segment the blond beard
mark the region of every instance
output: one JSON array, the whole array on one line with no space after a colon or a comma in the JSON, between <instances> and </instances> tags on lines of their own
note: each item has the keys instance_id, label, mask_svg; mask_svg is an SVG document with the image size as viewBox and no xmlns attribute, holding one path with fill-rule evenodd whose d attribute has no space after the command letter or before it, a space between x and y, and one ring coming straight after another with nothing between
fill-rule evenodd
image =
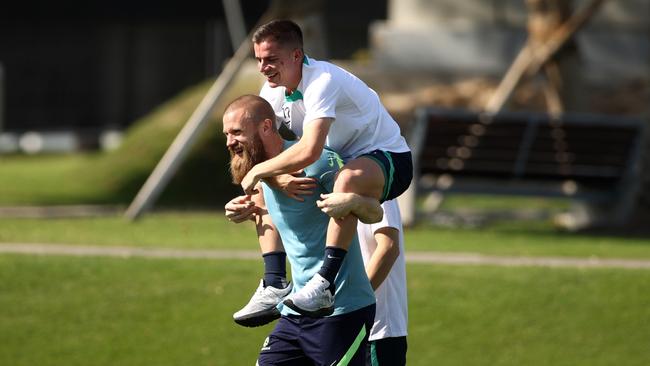
<instances>
[{"instance_id":1,"label":"blond beard","mask_svg":"<svg viewBox=\"0 0 650 366\"><path fill-rule=\"evenodd\" d=\"M252 142L243 146L241 157L235 153L230 146L229 149L231 159L230 162L230 171L233 183L239 185L247 173L251 170L253 166L264 160L265 150L260 137L256 135L253 137Z\"/></svg>"}]
</instances>

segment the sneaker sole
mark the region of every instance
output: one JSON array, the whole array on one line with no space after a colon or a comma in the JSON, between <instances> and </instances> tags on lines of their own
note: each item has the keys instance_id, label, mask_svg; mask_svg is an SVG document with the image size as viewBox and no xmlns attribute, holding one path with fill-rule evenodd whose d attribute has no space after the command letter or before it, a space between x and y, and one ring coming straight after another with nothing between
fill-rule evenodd
<instances>
[{"instance_id":1,"label":"sneaker sole","mask_svg":"<svg viewBox=\"0 0 650 366\"><path fill-rule=\"evenodd\" d=\"M280 318L281 315L277 308L273 308L273 309L261 311L256 313L250 314L237 318L233 318L236 323L242 326L247 327L257 327L265 325L275 320Z\"/></svg>"},{"instance_id":2,"label":"sneaker sole","mask_svg":"<svg viewBox=\"0 0 650 366\"><path fill-rule=\"evenodd\" d=\"M295 311L304 316L306 316L318 318L328 316L334 313L334 306L323 308L313 311L302 309L295 305L291 299L284 300L283 304L287 306L291 309Z\"/></svg>"}]
</instances>

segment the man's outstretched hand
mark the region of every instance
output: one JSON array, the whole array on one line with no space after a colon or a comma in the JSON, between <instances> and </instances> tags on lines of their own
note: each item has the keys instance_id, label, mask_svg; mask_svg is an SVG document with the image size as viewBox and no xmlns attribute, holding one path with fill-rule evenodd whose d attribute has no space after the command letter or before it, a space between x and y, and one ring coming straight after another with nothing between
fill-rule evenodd
<instances>
[{"instance_id":1,"label":"man's outstretched hand","mask_svg":"<svg viewBox=\"0 0 650 366\"><path fill-rule=\"evenodd\" d=\"M254 167L245 175L240 184L245 194L250 196L258 193L256 186L260 179L255 172L255 167Z\"/></svg>"},{"instance_id":2,"label":"man's outstretched hand","mask_svg":"<svg viewBox=\"0 0 650 366\"><path fill-rule=\"evenodd\" d=\"M269 183L282 190L285 195L298 201L303 202L304 200L300 195L308 195L313 193L313 189L317 187L316 179L311 177L303 177L303 170L290 174L284 174L268 179Z\"/></svg>"},{"instance_id":3,"label":"man's outstretched hand","mask_svg":"<svg viewBox=\"0 0 650 366\"><path fill-rule=\"evenodd\" d=\"M236 223L240 223L249 220L254 220L255 213L258 213L259 208L253 202L250 195L246 195L242 196L239 196L235 198L228 202L225 206L225 215L229 221Z\"/></svg>"},{"instance_id":4,"label":"man's outstretched hand","mask_svg":"<svg viewBox=\"0 0 650 366\"><path fill-rule=\"evenodd\" d=\"M378 200L372 198L359 195L355 193L332 193L328 194L321 194L321 200L317 201L317 206L325 213L331 217L337 219L344 217L350 214L357 216L360 221L367 224L379 222L383 219L383 210Z\"/></svg>"}]
</instances>

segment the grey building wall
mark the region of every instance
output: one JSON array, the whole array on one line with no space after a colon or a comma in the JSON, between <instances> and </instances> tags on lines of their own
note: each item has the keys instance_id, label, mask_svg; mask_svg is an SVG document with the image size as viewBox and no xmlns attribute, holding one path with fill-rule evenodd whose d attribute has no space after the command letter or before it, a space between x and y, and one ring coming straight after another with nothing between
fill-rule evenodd
<instances>
[{"instance_id":1,"label":"grey building wall","mask_svg":"<svg viewBox=\"0 0 650 366\"><path fill-rule=\"evenodd\" d=\"M375 23L371 31L374 60L382 67L452 74L473 75L500 75L505 71L525 42L526 11L525 2L521 0L435 0L391 0L389 4L388 21ZM605 2L596 16L577 36L578 47L585 64L585 75L588 79L605 82L612 79L650 79L650 0L619 0ZM586 5L587 0L574 1L574 9Z\"/></svg>"}]
</instances>

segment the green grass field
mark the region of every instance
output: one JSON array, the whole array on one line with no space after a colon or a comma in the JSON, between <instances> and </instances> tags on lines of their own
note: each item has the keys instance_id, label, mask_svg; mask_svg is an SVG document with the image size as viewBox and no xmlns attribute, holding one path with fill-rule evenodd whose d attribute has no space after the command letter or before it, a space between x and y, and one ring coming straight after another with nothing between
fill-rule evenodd
<instances>
[{"instance_id":1,"label":"green grass field","mask_svg":"<svg viewBox=\"0 0 650 366\"><path fill-rule=\"evenodd\" d=\"M84 202L94 202L98 186L90 184L82 177L78 179L71 179L86 167L91 166L94 160L98 159L97 155L85 155L17 156L0 156L0 204L4 205L57 204L66 204Z\"/></svg>"},{"instance_id":2,"label":"green grass field","mask_svg":"<svg viewBox=\"0 0 650 366\"><path fill-rule=\"evenodd\" d=\"M246 329L233 324L230 315L248 300L260 275L262 261L91 258L0 255L0 365L252 365L269 327ZM409 365L647 365L650 361L650 270L459 266L409 264L408 269L409 310ZM33 242L146 247L256 249L252 227L227 223L220 212L153 213L132 224L120 217L36 220L30 219L0 219L0 242ZM407 250L472 251L486 254L640 258L650 258L650 246L647 240L589 236L558 232L543 223L496 224L486 229L448 229L421 227L405 231Z\"/></svg>"},{"instance_id":3,"label":"green grass field","mask_svg":"<svg viewBox=\"0 0 650 366\"><path fill-rule=\"evenodd\" d=\"M253 365L258 351L270 327L247 329L233 324L231 314L246 301L256 283L259 267L255 261L205 260L77 258L1 255L0 263L0 365ZM413 365L646 365L650 362L650 271L561 269L410 265L407 270L410 308L408 364Z\"/></svg>"},{"instance_id":4,"label":"green grass field","mask_svg":"<svg viewBox=\"0 0 650 366\"><path fill-rule=\"evenodd\" d=\"M132 223L119 216L95 218L55 219L12 219L4 218L0 220L0 242L25 242L94 245L129 245L155 247L194 248L223 248L254 249L258 246L251 224L234 225L227 222L221 212L215 212L157 213L146 215L139 221ZM502 222L483 228L445 228L421 226L406 230L406 246L409 251L423 250L453 252L472 252L497 255L530 256L558 256L612 258L650 258L650 239L568 233L555 230L550 224L542 222Z\"/></svg>"}]
</instances>

